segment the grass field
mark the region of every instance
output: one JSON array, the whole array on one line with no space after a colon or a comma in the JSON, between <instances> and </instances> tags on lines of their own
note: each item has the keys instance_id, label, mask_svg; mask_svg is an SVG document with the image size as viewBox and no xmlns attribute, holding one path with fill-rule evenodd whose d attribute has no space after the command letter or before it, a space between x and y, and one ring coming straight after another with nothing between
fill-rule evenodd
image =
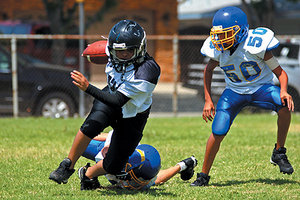
<instances>
[{"instance_id":1,"label":"grass field","mask_svg":"<svg viewBox=\"0 0 300 200\"><path fill-rule=\"evenodd\" d=\"M219 199L300 199L300 177L299 173L300 159L300 115L293 115L289 134L286 142L287 154L296 171L291 175L284 175L279 172L279 168L271 165L269 161L276 138L276 116L268 114L258 114L252 115L240 114L236 119L228 135L223 142L212 169L210 187L189 187L190 183L196 179L196 173L190 181L182 181L178 175L163 185L154 187L147 191L106 190L102 189L95 191L80 191L79 180L76 173L71 177L68 184L58 185L48 179L49 173L56 168L62 159L67 155L75 135L83 120L82 118L61 120L38 118L22 118L16 119L4 118L0 119L0 199ZM163 169L173 165L184 158L195 155L199 162L196 171L200 172L207 139L210 133L211 122L206 124L200 117L182 117L178 118L151 118L146 126L142 143L147 143L156 147L159 151L161 156ZM77 164L76 169L86 164L87 159L81 158ZM109 182L103 177L99 177L100 183L104 186L108 186Z\"/></svg>"}]
</instances>

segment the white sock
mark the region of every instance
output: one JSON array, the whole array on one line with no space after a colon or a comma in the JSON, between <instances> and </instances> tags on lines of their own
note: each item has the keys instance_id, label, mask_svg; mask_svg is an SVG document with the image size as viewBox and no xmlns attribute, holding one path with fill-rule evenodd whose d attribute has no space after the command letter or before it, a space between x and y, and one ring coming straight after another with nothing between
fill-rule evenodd
<instances>
[{"instance_id":1,"label":"white sock","mask_svg":"<svg viewBox=\"0 0 300 200\"><path fill-rule=\"evenodd\" d=\"M185 170L187 167L185 163L181 161L182 162L180 162L176 164L180 166L180 172Z\"/></svg>"}]
</instances>

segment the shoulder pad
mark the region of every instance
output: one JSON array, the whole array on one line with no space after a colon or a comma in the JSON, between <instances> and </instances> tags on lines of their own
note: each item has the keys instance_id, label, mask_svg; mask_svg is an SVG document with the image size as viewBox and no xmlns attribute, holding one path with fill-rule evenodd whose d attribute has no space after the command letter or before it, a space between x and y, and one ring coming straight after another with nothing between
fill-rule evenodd
<instances>
[{"instance_id":1,"label":"shoulder pad","mask_svg":"<svg viewBox=\"0 0 300 200\"><path fill-rule=\"evenodd\" d=\"M271 30L267 28L263 27L259 27L259 28L249 30L249 33L247 38L244 44L244 49L254 55L256 55L261 58L263 59L266 51L275 48L279 45L279 41L274 36L274 32Z\"/></svg>"},{"instance_id":2,"label":"shoulder pad","mask_svg":"<svg viewBox=\"0 0 300 200\"><path fill-rule=\"evenodd\" d=\"M214 46L211 41L210 37L208 37L205 41L200 51L203 55L208 57L214 60L218 61L219 59L219 57L221 53L221 51L218 51Z\"/></svg>"},{"instance_id":3,"label":"shoulder pad","mask_svg":"<svg viewBox=\"0 0 300 200\"><path fill-rule=\"evenodd\" d=\"M149 58L138 67L135 74L135 79L145 80L153 84L157 84L158 81L160 76L160 66L156 63L154 59L150 58Z\"/></svg>"}]
</instances>

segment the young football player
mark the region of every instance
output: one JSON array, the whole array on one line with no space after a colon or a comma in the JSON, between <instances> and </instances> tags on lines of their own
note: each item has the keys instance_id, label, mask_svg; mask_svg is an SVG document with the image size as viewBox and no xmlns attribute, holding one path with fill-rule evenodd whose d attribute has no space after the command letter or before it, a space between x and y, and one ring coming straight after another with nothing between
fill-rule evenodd
<instances>
[{"instance_id":1,"label":"young football player","mask_svg":"<svg viewBox=\"0 0 300 200\"><path fill-rule=\"evenodd\" d=\"M278 115L277 129L277 141L271 157L271 163L279 166L280 172L292 174L294 170L287 158L286 153L285 143L291 119L291 113L294 109L294 104L292 98L287 92L288 78L286 73L281 67L278 62L273 56L271 50L275 48L279 45L279 41L274 37L274 33L269 29L264 27L249 30L246 14L240 9L236 7L226 7L217 11L212 22L213 26L210 33L210 37L206 39L201 49L202 54L209 57L210 59L204 71L204 81L205 103L203 110L203 118L206 122L213 120L212 127L212 132L207 142L202 172L197 174L197 179L190 185L195 186L207 186L210 178L209 173L221 142L228 132L237 114L246 106L255 106L266 109L276 111ZM225 75L226 87L219 100L216 107L216 112L211 96L211 83L213 71L216 67L220 67L224 71ZM273 74L275 74L280 83L280 88L272 84Z\"/></svg>"},{"instance_id":2,"label":"young football player","mask_svg":"<svg viewBox=\"0 0 300 200\"><path fill-rule=\"evenodd\" d=\"M139 24L134 21L128 20L122 20L113 26L109 33L107 50L109 58L105 71L107 76L107 86L103 89L99 89L89 83L87 79L78 71L73 71L71 75L74 84L87 93L95 97L92 109L76 135L67 158L62 161L57 169L50 173L49 179L59 183L67 183L68 179L74 172L74 166L76 162L85 150L91 140L109 126L113 127L114 133L110 143L110 147L104 159L100 161L95 165L91 167L85 175L92 180L96 176L107 174L119 175L127 162L130 155L134 152L136 147L143 136L143 131L149 115L152 102L152 93L160 77L160 67L150 55L146 52L146 34L143 28Z\"/></svg>"},{"instance_id":3,"label":"young football player","mask_svg":"<svg viewBox=\"0 0 300 200\"><path fill-rule=\"evenodd\" d=\"M194 156L192 156L181 161L174 166L164 170L160 170L161 166L161 161L159 152L152 146L147 144L139 144L136 148L132 155L130 156L126 165L122 171L122 175L119 174L118 176L110 174L106 174L105 176L109 181L110 183L119 188L132 189L148 189L152 186L161 184L167 181L179 172L182 180L188 180L192 177L194 173L194 169L197 165L197 161ZM85 151L82 156L91 160L95 161L97 163L105 157L110 145L111 137L114 131L110 131L108 134L102 133L94 138L90 143ZM81 181L81 190L92 190L101 187L96 177L92 181L85 176L86 172L91 168L89 162L86 166L82 167L78 170L78 174Z\"/></svg>"}]
</instances>

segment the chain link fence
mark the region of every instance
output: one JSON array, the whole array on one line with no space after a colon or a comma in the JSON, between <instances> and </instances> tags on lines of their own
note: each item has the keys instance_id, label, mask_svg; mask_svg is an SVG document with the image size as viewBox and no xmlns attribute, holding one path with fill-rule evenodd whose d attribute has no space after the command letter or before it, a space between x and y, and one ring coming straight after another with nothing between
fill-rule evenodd
<instances>
[{"instance_id":1,"label":"chain link fence","mask_svg":"<svg viewBox=\"0 0 300 200\"><path fill-rule=\"evenodd\" d=\"M82 70L92 83L99 87L104 87L106 79L104 72L105 65L95 66L85 60L84 66L80 66L79 40L84 40L85 46L89 43L100 39L99 35L80 36L76 35L2 35L0 39L0 116L28 116L63 117L78 116L80 108L84 108L84 114L88 113L92 103L92 98L84 94L84 100L79 99L80 90L73 85L69 73L74 69ZM199 52L206 36L175 36L148 36L148 46L150 53L162 67L161 79L153 95L152 116L158 116L201 115L204 104L203 87L203 70L208 60ZM299 80L300 72L299 59L300 55L299 46L300 36L279 36L282 45L274 53L289 76L289 92L293 96L297 112L300 108L300 85ZM218 68L213 74L212 91L214 103L216 103L225 86L224 73ZM170 44L169 51L160 51L160 43ZM262 112L261 110L249 108L250 112ZM164 78L166 74L171 75L171 80Z\"/></svg>"}]
</instances>

